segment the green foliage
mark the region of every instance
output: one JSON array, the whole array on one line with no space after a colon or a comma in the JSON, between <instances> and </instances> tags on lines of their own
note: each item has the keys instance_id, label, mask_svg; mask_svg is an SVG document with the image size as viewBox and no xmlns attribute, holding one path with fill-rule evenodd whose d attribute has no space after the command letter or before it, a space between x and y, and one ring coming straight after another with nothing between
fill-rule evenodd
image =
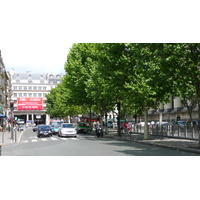
<instances>
[{"instance_id":1,"label":"green foliage","mask_svg":"<svg viewBox=\"0 0 200 200\"><path fill-rule=\"evenodd\" d=\"M185 44L135 43L79 43L73 45L68 55L65 65L66 74L58 88L52 89L49 95L47 95L47 110L52 116L71 114L79 112L83 113L88 111L91 106L92 110L102 114L112 110L117 102L121 102L122 114L124 117L127 112L131 114L140 114L142 109L157 108L161 102L164 104L168 102L170 96L180 96L182 100L189 100L196 101L200 99L200 93L199 44Z\"/></svg>"}]
</instances>

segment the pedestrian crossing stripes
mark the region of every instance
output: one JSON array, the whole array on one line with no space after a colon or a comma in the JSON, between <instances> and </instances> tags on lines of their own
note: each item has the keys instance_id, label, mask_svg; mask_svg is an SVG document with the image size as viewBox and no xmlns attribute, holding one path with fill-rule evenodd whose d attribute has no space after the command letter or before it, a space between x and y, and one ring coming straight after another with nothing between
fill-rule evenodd
<instances>
[{"instance_id":1,"label":"pedestrian crossing stripes","mask_svg":"<svg viewBox=\"0 0 200 200\"><path fill-rule=\"evenodd\" d=\"M38 138L36 135L35 137L31 137L27 140L22 141L22 143L32 143L39 142L43 141L41 142L53 141L64 140L65 141L70 140L74 140L75 141L81 139L79 138L80 139L76 138L61 138L63 137L59 138L54 137L44 138Z\"/></svg>"}]
</instances>

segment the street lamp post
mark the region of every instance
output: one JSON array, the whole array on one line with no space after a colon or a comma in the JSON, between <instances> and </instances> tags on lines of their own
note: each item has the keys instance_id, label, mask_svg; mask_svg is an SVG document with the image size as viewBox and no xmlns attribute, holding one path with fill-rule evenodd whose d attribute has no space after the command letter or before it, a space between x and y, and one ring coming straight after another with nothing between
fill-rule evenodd
<instances>
[{"instance_id":1,"label":"street lamp post","mask_svg":"<svg viewBox=\"0 0 200 200\"><path fill-rule=\"evenodd\" d=\"M14 138L13 125L13 119L14 115L13 114L14 106L14 102L10 102L10 106L11 116L11 137L12 141Z\"/></svg>"}]
</instances>

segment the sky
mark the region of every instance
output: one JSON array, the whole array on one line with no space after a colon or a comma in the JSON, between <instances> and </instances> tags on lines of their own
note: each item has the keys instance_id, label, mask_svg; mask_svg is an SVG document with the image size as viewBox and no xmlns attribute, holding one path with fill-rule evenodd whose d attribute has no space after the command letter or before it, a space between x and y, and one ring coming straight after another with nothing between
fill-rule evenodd
<instances>
[{"instance_id":1,"label":"sky","mask_svg":"<svg viewBox=\"0 0 200 200\"><path fill-rule=\"evenodd\" d=\"M191 42L195 36L199 37L199 31L193 28L197 25L195 20L198 15L198 8L194 3L197 1L191 1L193 4L189 4L185 1L168 1L162 5L156 0L149 1L145 0L136 1L124 0L123 2L118 0L103 0L99 1L85 0L47 0L0 0L0 49L2 53L2 57L7 70L23 71L42 72L50 72L56 74L65 73L64 68L64 64L70 49L74 43L85 42L185 42L186 36L191 33L193 27L192 36L188 38ZM189 17L191 8L192 10L192 21Z\"/></svg>"}]
</instances>

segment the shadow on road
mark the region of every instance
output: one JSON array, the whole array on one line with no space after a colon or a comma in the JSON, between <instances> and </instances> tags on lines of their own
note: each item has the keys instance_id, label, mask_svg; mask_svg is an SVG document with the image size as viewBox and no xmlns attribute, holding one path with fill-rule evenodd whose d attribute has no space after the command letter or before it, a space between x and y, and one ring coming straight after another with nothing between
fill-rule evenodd
<instances>
[{"instance_id":1,"label":"shadow on road","mask_svg":"<svg viewBox=\"0 0 200 200\"><path fill-rule=\"evenodd\" d=\"M161 147L153 146L146 144L142 144L132 141L120 141L116 139L112 138L101 138L91 137L87 137L88 140L98 141L104 145L117 146L117 149L114 151L130 156L190 156L188 155L194 156L198 156L198 154L185 152L167 148L165 147Z\"/></svg>"}]
</instances>

